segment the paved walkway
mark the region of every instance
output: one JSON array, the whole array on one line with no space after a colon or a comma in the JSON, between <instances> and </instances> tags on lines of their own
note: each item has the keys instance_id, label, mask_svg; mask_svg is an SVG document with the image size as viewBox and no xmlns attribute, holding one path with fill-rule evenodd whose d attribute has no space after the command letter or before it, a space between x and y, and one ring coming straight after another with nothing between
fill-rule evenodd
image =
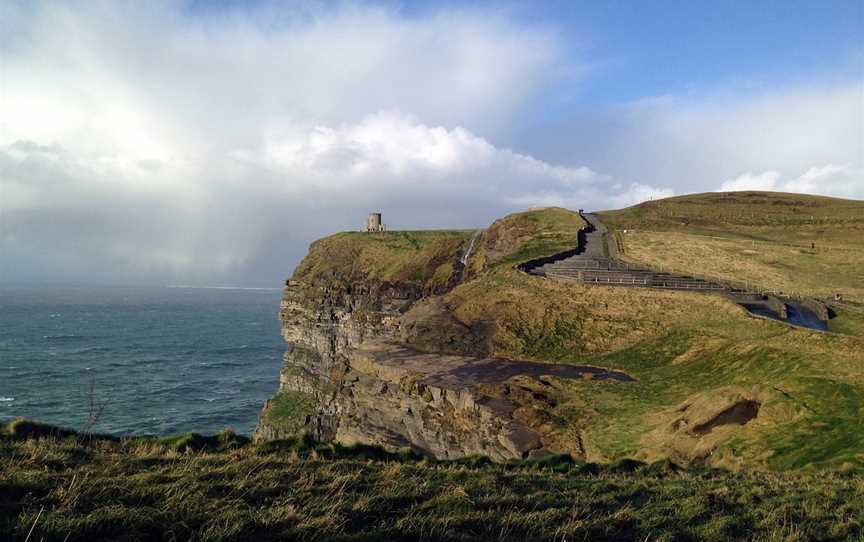
<instances>
[{"instance_id":1,"label":"paved walkway","mask_svg":"<svg viewBox=\"0 0 864 542\"><path fill-rule=\"evenodd\" d=\"M561 258L536 266L529 267L532 274L559 279L569 279L586 283L623 286L636 286L668 289L702 291L717 291L733 293L744 293L743 291L721 283L697 277L657 271L647 267L628 263L616 259L617 252L614 238L595 214L582 215L590 226L582 237L582 244L576 254L563 254ZM604 253L604 242L608 244Z\"/></svg>"},{"instance_id":2,"label":"paved walkway","mask_svg":"<svg viewBox=\"0 0 864 542\"><path fill-rule=\"evenodd\" d=\"M585 244L584 251L577 256L583 259L586 258L605 258L607 254L604 254L603 247L604 236L608 231L605 225L593 214L584 214L583 217L589 224L592 228L585 235Z\"/></svg>"},{"instance_id":3,"label":"paved walkway","mask_svg":"<svg viewBox=\"0 0 864 542\"><path fill-rule=\"evenodd\" d=\"M595 214L583 214L590 227L581 237L583 243L577 250L536 261L537 265L526 264L524 268L529 273L553 279L578 281L584 283L611 286L624 286L723 293L753 314L774 319L802 327L823 331L827 330L827 324L814 313L800 303L770 295L745 290L722 282L680 274L657 271L648 267L624 262L617 259L617 246L613 237ZM607 254L603 250L604 240L607 244Z\"/></svg>"}]
</instances>

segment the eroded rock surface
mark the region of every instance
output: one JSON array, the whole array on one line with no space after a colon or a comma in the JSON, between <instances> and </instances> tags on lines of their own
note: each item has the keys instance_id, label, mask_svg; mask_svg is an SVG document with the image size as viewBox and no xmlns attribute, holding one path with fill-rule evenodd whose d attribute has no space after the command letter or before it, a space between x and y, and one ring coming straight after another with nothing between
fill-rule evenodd
<instances>
[{"instance_id":1,"label":"eroded rock surface","mask_svg":"<svg viewBox=\"0 0 864 542\"><path fill-rule=\"evenodd\" d=\"M317 440L378 445L390 450L408 448L440 458L453 458L479 454L500 461L512 458L536 457L565 450L548 449L543 438L549 430L538 414L555 404L553 380L559 378L629 381L629 375L596 367L533 363L460 354L425 353L398 343L407 336L429 336L431 332L416 333L416 326L433 326L431 337L448 338L449 351L479 354L482 349L482 335L462 325L433 301L417 305L433 317L407 319L407 330L402 326L401 317L424 295L418 289L391 284L343 292L290 280L286 287L281 312L283 334L289 345L280 379L280 395L294 398L290 421L274 415L278 409L271 400L264 410L255 436L260 439L284 438L303 428ZM309 397L314 408L297 409Z\"/></svg>"},{"instance_id":2,"label":"eroded rock surface","mask_svg":"<svg viewBox=\"0 0 864 542\"><path fill-rule=\"evenodd\" d=\"M289 345L277 395L263 409L255 436L259 439L281 439L304 431L319 441L372 444L391 450L409 448L444 459L480 454L498 460L541 456L551 452L567 452L584 457L585 448L578 432L563 434L566 424L552 412L564 393L561 379L595 380L615 385L632 379L626 374L597 367L544 364L490 357L490 352L501 351L499 341L505 328L512 341L537 342L536 330L515 333L529 322L513 323L510 313L484 312L479 315L458 310L471 302L471 289L451 300L446 294L478 280L480 291L513 281L513 266L531 255L568 246L586 224L578 214L562 209L547 209L509 215L483 231L389 232L385 234L340 233L315 242L285 287L280 313L283 336ZM569 330L547 321L560 349L570 339ZM528 356L539 357L534 348Z\"/></svg>"}]
</instances>

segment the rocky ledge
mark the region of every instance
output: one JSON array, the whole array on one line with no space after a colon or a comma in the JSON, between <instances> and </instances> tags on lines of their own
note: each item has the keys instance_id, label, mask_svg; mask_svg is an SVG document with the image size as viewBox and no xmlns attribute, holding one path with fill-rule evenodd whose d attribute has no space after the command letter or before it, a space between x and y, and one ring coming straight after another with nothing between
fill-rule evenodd
<instances>
[{"instance_id":1,"label":"rocky ledge","mask_svg":"<svg viewBox=\"0 0 864 542\"><path fill-rule=\"evenodd\" d=\"M305 431L318 440L347 444L375 444L392 451L407 448L439 458L454 458L480 454L499 461L515 458L538 457L563 450L545 438L549 430L543 415L554 404L560 378L620 381L633 380L626 374L596 367L546 364L465 355L425 353L401 345L400 317L418 296L415 290L390 285L369 291L362 290L339 296L320 288L311 288L295 280L287 284L281 312L284 336L289 343L281 376L279 394L265 405L255 437L264 440L283 438ZM577 445L568 452L579 452Z\"/></svg>"},{"instance_id":2,"label":"rocky ledge","mask_svg":"<svg viewBox=\"0 0 864 542\"><path fill-rule=\"evenodd\" d=\"M597 367L549 364L490 357L500 322L475 318L470 325L458 319L445 294L480 277L490 277L489 268L510 269L523 258L572 243L584 223L577 213L561 210L547 210L506 217L483 232L392 232L373 234L340 234L317 241L285 287L280 313L283 335L288 344L278 394L264 405L255 437L260 440L281 439L304 432L317 440L345 444L373 444L393 451L407 448L442 459L482 455L498 461L564 452L585 456L579 434L562 437L550 414L559 400L563 379L588 379L619 384L633 379L626 374Z\"/></svg>"}]
</instances>

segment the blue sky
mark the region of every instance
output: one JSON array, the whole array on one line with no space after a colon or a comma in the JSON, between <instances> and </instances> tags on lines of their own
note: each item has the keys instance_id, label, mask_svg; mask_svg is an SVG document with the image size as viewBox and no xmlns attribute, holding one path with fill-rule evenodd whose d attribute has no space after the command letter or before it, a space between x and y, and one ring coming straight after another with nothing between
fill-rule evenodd
<instances>
[{"instance_id":1,"label":"blue sky","mask_svg":"<svg viewBox=\"0 0 864 542\"><path fill-rule=\"evenodd\" d=\"M646 96L697 91L732 85L741 88L806 80L812 77L860 77L862 53L862 3L854 1L790 1L779 2L742 1L582 2L551 2L535 16L537 21L560 26L572 39L572 54L597 55L600 66L580 96L594 103L634 100Z\"/></svg>"},{"instance_id":2,"label":"blue sky","mask_svg":"<svg viewBox=\"0 0 864 542\"><path fill-rule=\"evenodd\" d=\"M0 47L0 253L0 280L49 280L58 267L70 278L95 282L273 285L290 272L312 240L337 230L354 229L369 210L381 210L392 228L483 227L501 215L540 204L592 209L620 208L647 199L703 191L761 189L864 199L864 1L732 1L363 2L10 1L0 12Z\"/></svg>"},{"instance_id":3,"label":"blue sky","mask_svg":"<svg viewBox=\"0 0 864 542\"><path fill-rule=\"evenodd\" d=\"M864 63L864 2L854 0L722 1L631 1L539 0L527 2L455 1L359 2L360 5L382 6L403 16L421 19L444 9L506 13L524 25L541 27L562 37L565 55L580 64L573 78L565 77L542 98L561 104L556 113L620 103L649 97L726 89L738 91L756 90L778 84L806 84L815 79L860 79ZM298 5L309 11L332 9L346 2L246 2L197 0L186 6L191 17L219 14L263 5L279 11Z\"/></svg>"}]
</instances>

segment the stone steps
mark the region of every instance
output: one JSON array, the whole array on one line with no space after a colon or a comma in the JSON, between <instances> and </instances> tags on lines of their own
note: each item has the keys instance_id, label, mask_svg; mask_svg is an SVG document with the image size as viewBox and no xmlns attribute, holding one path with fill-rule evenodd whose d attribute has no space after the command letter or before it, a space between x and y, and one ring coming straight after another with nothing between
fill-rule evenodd
<instances>
[{"instance_id":1,"label":"stone steps","mask_svg":"<svg viewBox=\"0 0 864 542\"><path fill-rule=\"evenodd\" d=\"M590 284L627 286L700 291L713 291L737 293L742 291L730 286L691 276L660 271L604 258L586 257L583 253L556 262L543 265L532 270L532 273L550 278L568 279Z\"/></svg>"},{"instance_id":2,"label":"stone steps","mask_svg":"<svg viewBox=\"0 0 864 542\"><path fill-rule=\"evenodd\" d=\"M733 294L743 294L747 291L728 285L697 277L661 271L612 259L602 254L602 235L607 229L592 215L583 215L591 225L590 230L586 233L578 250L574 255L555 261L534 267L529 266L526 270L533 274L555 279L573 280L589 284L700 291L727 292Z\"/></svg>"},{"instance_id":3,"label":"stone steps","mask_svg":"<svg viewBox=\"0 0 864 542\"><path fill-rule=\"evenodd\" d=\"M681 274L660 271L610 258L602 250L604 226L592 215L582 215L589 223L590 231L579 239L578 246L573 250L523 264L520 269L527 272L552 279L576 281L587 284L722 293L754 314L782 321L790 320L792 324L821 331L828 330L825 322L830 316L827 307L810 304L805 300L796 304L783 300L783 293L754 291L740 284L734 284ZM821 326L814 324L812 320L797 314L805 314L809 311L823 322Z\"/></svg>"},{"instance_id":4,"label":"stone steps","mask_svg":"<svg viewBox=\"0 0 864 542\"><path fill-rule=\"evenodd\" d=\"M639 286L655 288L693 290L730 291L727 286L696 278L667 274L622 272L616 271L563 271L559 270L545 272L545 276L549 278L559 278L575 280L586 283L616 285Z\"/></svg>"}]
</instances>

